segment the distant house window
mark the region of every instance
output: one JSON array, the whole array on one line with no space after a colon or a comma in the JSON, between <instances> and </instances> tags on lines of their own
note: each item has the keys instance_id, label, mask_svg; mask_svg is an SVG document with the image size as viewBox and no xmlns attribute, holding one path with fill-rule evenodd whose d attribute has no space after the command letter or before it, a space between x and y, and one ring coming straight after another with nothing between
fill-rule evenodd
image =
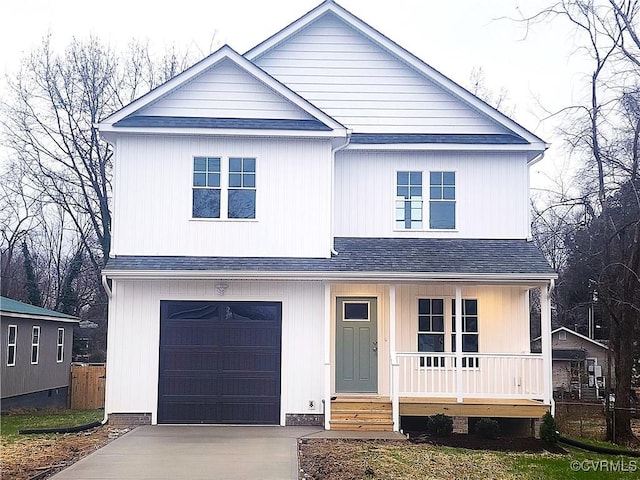
<instances>
[{"instance_id":1,"label":"distant house window","mask_svg":"<svg viewBox=\"0 0 640 480\"><path fill-rule=\"evenodd\" d=\"M218 157L195 157L193 164L193 192L192 209L194 218L220 218L221 190L221 159Z\"/></svg>"},{"instance_id":2,"label":"distant house window","mask_svg":"<svg viewBox=\"0 0 640 480\"><path fill-rule=\"evenodd\" d=\"M38 364L39 354L40 332L40 326L33 326L32 331L31 355L31 364Z\"/></svg>"},{"instance_id":3,"label":"distant house window","mask_svg":"<svg viewBox=\"0 0 640 480\"><path fill-rule=\"evenodd\" d=\"M396 213L395 217L397 229L415 230L419 230L423 228L423 212L422 189L422 172L418 171L398 171L396 177Z\"/></svg>"},{"instance_id":4,"label":"distant house window","mask_svg":"<svg viewBox=\"0 0 640 480\"><path fill-rule=\"evenodd\" d=\"M229 163L228 214L228 218L255 218L256 204L256 158L250 158L230 157Z\"/></svg>"},{"instance_id":5,"label":"distant house window","mask_svg":"<svg viewBox=\"0 0 640 480\"><path fill-rule=\"evenodd\" d=\"M444 339L445 335L444 328L445 324L444 319L444 299L418 299L418 352L444 352ZM420 358L420 366L435 367L444 367L444 357L432 356Z\"/></svg>"},{"instance_id":6,"label":"distant house window","mask_svg":"<svg viewBox=\"0 0 640 480\"><path fill-rule=\"evenodd\" d=\"M429 215L429 229L456 229L455 208L456 193L455 188L455 172L435 171L430 172Z\"/></svg>"},{"instance_id":7,"label":"distant house window","mask_svg":"<svg viewBox=\"0 0 640 480\"><path fill-rule=\"evenodd\" d=\"M475 299L462 299L462 352L479 352L478 311L478 301ZM452 322L451 351L456 352L456 312L455 299L452 299ZM475 357L464 357L462 363L462 367L478 367L479 358Z\"/></svg>"},{"instance_id":8,"label":"distant house window","mask_svg":"<svg viewBox=\"0 0 640 480\"><path fill-rule=\"evenodd\" d=\"M17 325L8 325L8 333L7 356L7 366L15 366L16 358L17 331Z\"/></svg>"},{"instance_id":9,"label":"distant house window","mask_svg":"<svg viewBox=\"0 0 640 480\"><path fill-rule=\"evenodd\" d=\"M558 334L558 339L561 341L565 341L567 337L566 332L567 331L560 331Z\"/></svg>"},{"instance_id":10,"label":"distant house window","mask_svg":"<svg viewBox=\"0 0 640 480\"><path fill-rule=\"evenodd\" d=\"M57 341L57 361L58 363L63 362L64 358L64 328L58 328Z\"/></svg>"}]
</instances>

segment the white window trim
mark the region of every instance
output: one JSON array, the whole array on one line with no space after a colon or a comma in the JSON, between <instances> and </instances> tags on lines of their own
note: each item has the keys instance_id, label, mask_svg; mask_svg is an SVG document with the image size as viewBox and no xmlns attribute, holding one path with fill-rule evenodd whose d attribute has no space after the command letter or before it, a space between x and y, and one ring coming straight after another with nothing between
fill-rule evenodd
<instances>
[{"instance_id":1,"label":"white window trim","mask_svg":"<svg viewBox=\"0 0 640 480\"><path fill-rule=\"evenodd\" d=\"M458 171L452 169L446 170L440 169L442 170L428 170L428 196L426 202L429 208L425 209L427 212L429 221L426 226L426 230L429 231L450 232L457 231L458 227L458 186ZM454 185L455 193L455 197L453 200L447 199L431 200L431 187L430 178L432 172L447 173L454 173L455 181ZM429 228L430 222L430 208L431 202L441 203L448 202L454 202L454 228L449 229L445 228ZM424 178L424 172L423 174L423 180Z\"/></svg>"},{"instance_id":2,"label":"white window trim","mask_svg":"<svg viewBox=\"0 0 640 480\"><path fill-rule=\"evenodd\" d=\"M257 222L259 214L258 188L259 178L259 164L257 155L235 154L224 155L206 154L191 155L191 162L190 189L191 193L190 214L190 221L219 222ZM220 158L220 187L212 187L220 190L220 217L193 217L193 188L204 188L202 187L194 187L193 182L193 162L196 157L213 158ZM252 189L241 187L229 187L229 158L251 158L255 160L255 187L251 188L256 192L255 218L228 218L228 196L230 188L235 189Z\"/></svg>"},{"instance_id":3,"label":"white window trim","mask_svg":"<svg viewBox=\"0 0 640 480\"><path fill-rule=\"evenodd\" d=\"M420 169L394 169L393 184L393 227L394 231L407 232L417 232L426 231L425 226L425 216L424 175L424 171ZM412 173L419 172L422 176L421 188L422 188L421 200L409 200L412 201L419 201L421 204L422 228L397 228L397 201L405 201L407 200L397 195L397 190L398 186L397 177L400 172Z\"/></svg>"},{"instance_id":4,"label":"white window trim","mask_svg":"<svg viewBox=\"0 0 640 480\"><path fill-rule=\"evenodd\" d=\"M31 365L37 365L39 361L39 355L40 337L41 331L40 326L33 326L32 329L31 348L30 355ZM37 342L34 343L34 333L37 332ZM34 362L33 357L34 348L35 346L36 357Z\"/></svg>"},{"instance_id":5,"label":"white window trim","mask_svg":"<svg viewBox=\"0 0 640 480\"><path fill-rule=\"evenodd\" d=\"M7 339L7 366L16 366L17 348L17 341L18 329L17 325L8 325L8 331L7 329L8 334ZM12 346L13 348L13 362L9 363L9 352ZM10 333L13 328L14 332L14 343L10 343L10 337L11 337Z\"/></svg>"},{"instance_id":6,"label":"white window trim","mask_svg":"<svg viewBox=\"0 0 640 480\"><path fill-rule=\"evenodd\" d=\"M63 328L58 328L57 332L57 340L56 357L57 363L62 363L64 360L64 349L65 333L65 329ZM59 335L62 333L62 336Z\"/></svg>"}]
</instances>

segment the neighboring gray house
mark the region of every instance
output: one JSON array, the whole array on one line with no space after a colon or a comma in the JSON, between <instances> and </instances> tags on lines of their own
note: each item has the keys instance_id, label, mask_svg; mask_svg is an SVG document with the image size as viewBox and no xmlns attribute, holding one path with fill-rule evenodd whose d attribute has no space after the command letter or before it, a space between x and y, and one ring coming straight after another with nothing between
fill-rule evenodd
<instances>
[{"instance_id":1,"label":"neighboring gray house","mask_svg":"<svg viewBox=\"0 0 640 480\"><path fill-rule=\"evenodd\" d=\"M4 412L16 408L32 407L37 408L67 406L73 338L73 326L79 321L74 317L6 298L0 296L0 324L2 352L1 377L1 407Z\"/></svg>"},{"instance_id":2,"label":"neighboring gray house","mask_svg":"<svg viewBox=\"0 0 640 480\"><path fill-rule=\"evenodd\" d=\"M587 400L591 400L604 395L606 385L607 367L607 358L608 346L565 327L561 327L552 331L552 374L554 395L559 398L573 398ZM540 336L532 341L532 350L540 350Z\"/></svg>"}]
</instances>

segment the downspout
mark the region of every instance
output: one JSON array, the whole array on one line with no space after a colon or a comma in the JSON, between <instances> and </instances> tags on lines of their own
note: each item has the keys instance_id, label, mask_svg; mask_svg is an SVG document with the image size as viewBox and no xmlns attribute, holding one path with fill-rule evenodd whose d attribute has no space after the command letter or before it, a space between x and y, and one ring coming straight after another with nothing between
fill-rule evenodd
<instances>
[{"instance_id":1,"label":"downspout","mask_svg":"<svg viewBox=\"0 0 640 480\"><path fill-rule=\"evenodd\" d=\"M544 158L545 153L544 151L539 154L535 156L532 160L527 162L527 180L528 186L526 194L527 196L526 200L526 204L529 205L531 201L530 192L530 167ZM532 243L533 239L531 228L532 221L531 214L531 208L527 208L527 241Z\"/></svg>"},{"instance_id":2,"label":"downspout","mask_svg":"<svg viewBox=\"0 0 640 480\"><path fill-rule=\"evenodd\" d=\"M344 149L349 145L352 131L346 128L346 139L344 143L338 146L332 148L331 152L330 181L330 235L331 255L338 255L338 253L334 247L334 217L335 195L335 156L337 152Z\"/></svg>"},{"instance_id":3,"label":"downspout","mask_svg":"<svg viewBox=\"0 0 640 480\"><path fill-rule=\"evenodd\" d=\"M110 301L113 297L113 293L108 283L107 277L103 274L101 277L102 285ZM105 383L105 399L104 414L102 422L102 426L103 425L107 424L108 420L108 411L106 403L106 380Z\"/></svg>"}]
</instances>

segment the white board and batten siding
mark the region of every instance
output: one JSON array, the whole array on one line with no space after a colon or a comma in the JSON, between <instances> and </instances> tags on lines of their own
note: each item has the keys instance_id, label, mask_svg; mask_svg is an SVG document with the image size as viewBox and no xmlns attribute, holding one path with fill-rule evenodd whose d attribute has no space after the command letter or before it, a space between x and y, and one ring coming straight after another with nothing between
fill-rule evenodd
<instances>
[{"instance_id":1,"label":"white board and batten siding","mask_svg":"<svg viewBox=\"0 0 640 480\"><path fill-rule=\"evenodd\" d=\"M181 87L139 111L136 115L218 118L245 118L307 120L314 118L275 92L229 60L223 60Z\"/></svg>"},{"instance_id":2,"label":"white board and batten siding","mask_svg":"<svg viewBox=\"0 0 640 480\"><path fill-rule=\"evenodd\" d=\"M131 281L119 280L114 283L113 298L110 303L109 318L118 321L110 321L108 336L109 345L118 345L117 349L108 349L107 368L106 405L107 413L152 412L152 423L157 422L160 316L160 300L245 301L271 301L282 302L281 422L284 426L286 413L303 414L321 414L323 394L323 362L324 288L321 282L271 282L225 281L229 286L223 297L216 293L214 280L175 281ZM314 407L309 408L309 401L313 401Z\"/></svg>"},{"instance_id":3,"label":"white board and batten siding","mask_svg":"<svg viewBox=\"0 0 640 480\"><path fill-rule=\"evenodd\" d=\"M477 111L384 49L331 14L327 14L279 45L253 60L256 64L297 93L355 132L370 133L453 133L457 134L506 133L506 129Z\"/></svg>"},{"instance_id":4,"label":"white board and batten siding","mask_svg":"<svg viewBox=\"0 0 640 480\"><path fill-rule=\"evenodd\" d=\"M344 151L337 154L335 172L335 235L351 237L407 237L521 239L529 236L528 211L529 207L527 158L524 154L494 153L410 152ZM423 214L425 230L421 231L414 230L406 231L395 230L395 192L397 171L423 171ZM456 230L428 230L429 190L429 171L452 171L456 173Z\"/></svg>"},{"instance_id":5,"label":"white board and batten siding","mask_svg":"<svg viewBox=\"0 0 640 480\"><path fill-rule=\"evenodd\" d=\"M112 252L116 255L296 257L328 257L330 250L329 188L331 147L329 140L325 140L167 136L140 136L119 137L115 167L113 238ZM224 159L230 156L256 157L256 218L244 220L192 219L192 181L194 156L220 156Z\"/></svg>"}]
</instances>

